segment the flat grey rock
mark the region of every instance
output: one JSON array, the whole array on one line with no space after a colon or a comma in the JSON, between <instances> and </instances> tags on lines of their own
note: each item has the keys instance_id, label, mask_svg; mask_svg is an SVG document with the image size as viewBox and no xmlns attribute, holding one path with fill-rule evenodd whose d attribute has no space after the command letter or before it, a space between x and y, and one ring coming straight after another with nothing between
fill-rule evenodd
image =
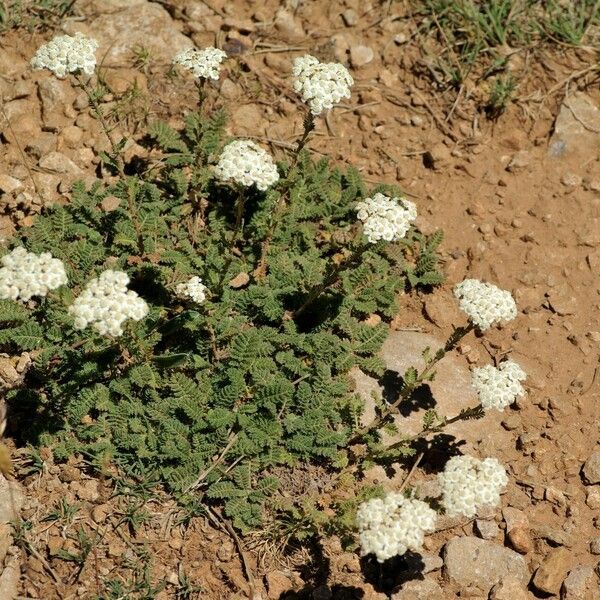
<instances>
[{"instance_id":1,"label":"flat grey rock","mask_svg":"<svg viewBox=\"0 0 600 600\"><path fill-rule=\"evenodd\" d=\"M98 15L87 23L69 23L67 28L71 34L78 31L96 39L99 44L97 55L99 61L105 66L130 66L132 51L135 47L143 47L148 51L152 60L170 64L175 54L180 51L194 46L193 42L186 36L182 34L176 23L160 4L143 0L112 0L108 3L103 0L93 3L98 9L94 14Z\"/></svg>"},{"instance_id":2,"label":"flat grey rock","mask_svg":"<svg viewBox=\"0 0 600 600\"><path fill-rule=\"evenodd\" d=\"M437 365L435 380L425 385L413 401L400 403L400 414L395 417L399 432L404 436L416 435L422 428L424 415L427 409L434 409L441 415L452 417L464 409L478 404L477 396L470 383L471 375L465 360L453 351L444 357ZM412 366L420 370L425 367L422 352L428 346L433 354L445 342L423 332L403 331L392 331L384 344L380 355L386 364L387 372L379 381L357 369L350 372L355 384L355 389L365 401L365 410L362 421L363 426L372 421L376 416L373 394L390 402L397 398L402 375ZM481 420L457 422L447 427L444 432L468 443L462 450L476 446L478 442L484 438L491 438L498 448L510 443L510 435L499 425L504 413L490 410ZM386 437L386 442L392 443L396 438Z\"/></svg>"},{"instance_id":3,"label":"flat grey rock","mask_svg":"<svg viewBox=\"0 0 600 600\"><path fill-rule=\"evenodd\" d=\"M447 578L453 581L463 588L475 587L487 594L493 586L510 575L526 586L530 578L530 574L525 559L519 554L496 543L473 537L457 537L450 540L444 547L444 572Z\"/></svg>"},{"instance_id":4,"label":"flat grey rock","mask_svg":"<svg viewBox=\"0 0 600 600\"><path fill-rule=\"evenodd\" d=\"M587 157L598 154L600 150L600 110L588 95L580 91L567 96L562 104L554 126L554 132L550 140L549 153L551 157L559 157L566 154L573 155L581 155Z\"/></svg>"}]
</instances>

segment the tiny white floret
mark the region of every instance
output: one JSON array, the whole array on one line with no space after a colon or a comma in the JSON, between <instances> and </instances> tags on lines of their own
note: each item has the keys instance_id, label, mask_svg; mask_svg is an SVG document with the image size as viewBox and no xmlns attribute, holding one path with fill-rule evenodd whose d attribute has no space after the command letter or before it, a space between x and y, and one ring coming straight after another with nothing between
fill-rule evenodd
<instances>
[{"instance_id":1,"label":"tiny white floret","mask_svg":"<svg viewBox=\"0 0 600 600\"><path fill-rule=\"evenodd\" d=\"M505 323L517 317L517 309L516 304L510 292L503 290L492 284L475 279L466 279L454 287L454 295L459 301L459 307L480 330L484 331L496 323Z\"/></svg>"},{"instance_id":2,"label":"tiny white floret","mask_svg":"<svg viewBox=\"0 0 600 600\"><path fill-rule=\"evenodd\" d=\"M421 550L425 533L434 531L437 514L425 502L415 499L406 498L402 493L390 492L383 498L375 498L361 504L357 511L356 519L358 527L362 555L373 553L379 562L383 562L388 559L398 555L403 555L409 550L417 552Z\"/></svg>"},{"instance_id":3,"label":"tiny white floret","mask_svg":"<svg viewBox=\"0 0 600 600\"><path fill-rule=\"evenodd\" d=\"M74 318L74 328L79 329L84 329L89 326L93 327L100 335L109 335L113 337L120 337L123 333L123 324L128 318L138 322L150 312L147 304L136 292L126 289L130 279L126 273L120 271L106 270L99 277L90 281L81 293L69 308L69 312Z\"/></svg>"},{"instance_id":4,"label":"tiny white floret","mask_svg":"<svg viewBox=\"0 0 600 600\"><path fill-rule=\"evenodd\" d=\"M322 63L315 57L307 54L294 60L293 68L294 84L294 89L308 105L312 114L316 116L338 104L342 98L351 98L350 88L354 82L352 77L348 71L341 63Z\"/></svg>"},{"instance_id":5,"label":"tiny white floret","mask_svg":"<svg viewBox=\"0 0 600 600\"><path fill-rule=\"evenodd\" d=\"M30 61L32 68L37 70L45 68L51 71L57 77L63 79L67 74L81 72L90 77L94 74L96 63L95 53L98 47L97 41L78 32L74 36L64 35L57 36L47 43L41 46Z\"/></svg>"},{"instance_id":6,"label":"tiny white floret","mask_svg":"<svg viewBox=\"0 0 600 600\"><path fill-rule=\"evenodd\" d=\"M453 516L461 515L470 518L476 516L478 506L498 506L500 502L500 495L508 482L506 471L496 458L489 458L481 460L465 455L452 457L447 463L443 472L438 474L438 479L442 492L442 504L447 514Z\"/></svg>"},{"instance_id":7,"label":"tiny white floret","mask_svg":"<svg viewBox=\"0 0 600 600\"><path fill-rule=\"evenodd\" d=\"M502 411L519 397L524 396L525 390L521 384L526 378L526 374L516 362L508 360L502 363L497 368L491 365L486 365L482 367L475 367L472 371L471 383L477 393L482 406L484 410L495 409Z\"/></svg>"},{"instance_id":8,"label":"tiny white floret","mask_svg":"<svg viewBox=\"0 0 600 600\"><path fill-rule=\"evenodd\" d=\"M179 298L191 300L197 304L202 304L206 299L208 289L202 282L202 278L195 276L186 282L178 284L175 289L176 294Z\"/></svg>"},{"instance_id":9,"label":"tiny white floret","mask_svg":"<svg viewBox=\"0 0 600 600\"><path fill-rule=\"evenodd\" d=\"M43 297L49 292L67 283L67 277L63 262L55 258L49 253L45 252L39 255L28 252L24 247L18 247L0 259L0 299L6 299L28 301L34 296Z\"/></svg>"},{"instance_id":10,"label":"tiny white floret","mask_svg":"<svg viewBox=\"0 0 600 600\"><path fill-rule=\"evenodd\" d=\"M278 181L279 175L275 164L271 156L263 149L251 140L235 140L226 145L217 163L214 167L214 173L221 182L232 182L247 187L254 185L260 190L265 190Z\"/></svg>"},{"instance_id":11,"label":"tiny white floret","mask_svg":"<svg viewBox=\"0 0 600 600\"><path fill-rule=\"evenodd\" d=\"M358 219L363 223L363 232L370 243L375 243L381 240L388 241L396 241L404 237L409 230L411 222L417 218L417 209L414 203L406 199L390 198L381 193L377 193L372 197L358 203L356 207Z\"/></svg>"},{"instance_id":12,"label":"tiny white floret","mask_svg":"<svg viewBox=\"0 0 600 600\"><path fill-rule=\"evenodd\" d=\"M192 72L196 78L200 78L218 80L222 62L228 56L225 52L219 49L212 47L208 47L201 50L194 48L189 48L178 53L173 59L173 63L179 65Z\"/></svg>"}]
</instances>

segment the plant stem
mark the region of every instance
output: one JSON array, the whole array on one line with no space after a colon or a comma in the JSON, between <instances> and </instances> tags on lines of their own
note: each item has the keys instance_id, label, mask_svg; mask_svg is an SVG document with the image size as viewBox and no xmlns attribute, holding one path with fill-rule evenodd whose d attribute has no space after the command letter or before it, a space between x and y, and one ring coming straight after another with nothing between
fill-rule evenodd
<instances>
[{"instance_id":1,"label":"plant stem","mask_svg":"<svg viewBox=\"0 0 600 600\"><path fill-rule=\"evenodd\" d=\"M198 93L199 99L198 108L198 112L200 113L204 102L207 96L205 89L206 79L204 78L199 78L195 83Z\"/></svg>"},{"instance_id":2,"label":"plant stem","mask_svg":"<svg viewBox=\"0 0 600 600\"><path fill-rule=\"evenodd\" d=\"M304 148L307 142L311 132L315 129L315 118L313 114L309 112L306 116L303 121L303 125L304 129L302 137L298 140L297 146L294 152L291 167L295 166L299 158L300 153Z\"/></svg>"},{"instance_id":3,"label":"plant stem","mask_svg":"<svg viewBox=\"0 0 600 600\"><path fill-rule=\"evenodd\" d=\"M341 272L357 263L362 255L369 248L365 243L356 249L347 260L343 261L336 265L324 279L322 283L313 287L303 304L291 314L291 318L294 319L301 315L322 293L339 281L339 277Z\"/></svg>"},{"instance_id":4,"label":"plant stem","mask_svg":"<svg viewBox=\"0 0 600 600\"><path fill-rule=\"evenodd\" d=\"M400 404L410 398L416 389L418 389L428 378L431 374L433 369L439 361L443 359L446 354L454 349L465 336L474 329L474 325L470 321L466 326L457 328L454 331L448 339L443 347L438 350L430 360L428 360L424 368L417 376L413 383L409 384L404 384L397 399L386 407L371 423L360 429L350 438L349 443L354 443L365 437L368 434L379 428L390 415L397 411ZM446 422L446 424L453 422L458 419L454 418Z\"/></svg>"},{"instance_id":5,"label":"plant stem","mask_svg":"<svg viewBox=\"0 0 600 600\"><path fill-rule=\"evenodd\" d=\"M245 191L243 187L239 187L238 192L238 197L235 204L235 221L233 235L230 243L227 261L222 271L218 286L219 291L222 290L225 278L233 260L235 246L238 239L243 232L243 218L246 196Z\"/></svg>"},{"instance_id":6,"label":"plant stem","mask_svg":"<svg viewBox=\"0 0 600 600\"><path fill-rule=\"evenodd\" d=\"M75 73L74 76L77 82L79 88L83 90L87 97L88 101L108 140L111 148L111 158L116 166L118 172L121 177L125 177L123 160L121 156L118 148L112 137L111 130L107 123L102 109L87 83L81 78L79 74Z\"/></svg>"}]
</instances>

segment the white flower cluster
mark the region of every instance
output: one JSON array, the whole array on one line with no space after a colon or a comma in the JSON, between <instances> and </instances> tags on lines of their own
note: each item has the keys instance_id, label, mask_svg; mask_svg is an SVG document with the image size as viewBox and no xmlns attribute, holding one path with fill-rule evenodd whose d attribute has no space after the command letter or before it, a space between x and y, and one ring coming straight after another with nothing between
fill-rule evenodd
<instances>
[{"instance_id":1,"label":"white flower cluster","mask_svg":"<svg viewBox=\"0 0 600 600\"><path fill-rule=\"evenodd\" d=\"M380 193L376 193L372 198L367 198L363 201L358 203L356 207L358 219L363 222L365 235L370 243L375 243L381 240L390 241L396 241L404 237L410 227L410 223L416 219L417 215L416 205L412 202L404 199L390 198Z\"/></svg>"},{"instance_id":2,"label":"white flower cluster","mask_svg":"<svg viewBox=\"0 0 600 600\"><path fill-rule=\"evenodd\" d=\"M80 71L91 77L94 72L96 65L95 53L98 47L97 41L77 32L74 36L64 35L54 37L50 42L41 46L30 61L32 68L37 69L47 68L59 78L63 78L69 73L75 73Z\"/></svg>"},{"instance_id":3,"label":"white flower cluster","mask_svg":"<svg viewBox=\"0 0 600 600\"><path fill-rule=\"evenodd\" d=\"M74 326L78 329L83 329L90 325L101 335L110 335L118 338L123 332L123 323L128 319L139 321L148 314L148 305L136 292L126 289L130 279L126 273L120 271L106 270L98 277L89 282L84 290L69 308L69 312L74 318Z\"/></svg>"},{"instance_id":4,"label":"white flower cluster","mask_svg":"<svg viewBox=\"0 0 600 600\"><path fill-rule=\"evenodd\" d=\"M219 49L212 47L208 47L201 50L190 48L182 51L175 56L173 60L173 64L178 64L191 71L196 78L201 78L219 80L219 75L221 63L228 56L225 52Z\"/></svg>"},{"instance_id":5,"label":"white flower cluster","mask_svg":"<svg viewBox=\"0 0 600 600\"><path fill-rule=\"evenodd\" d=\"M249 187L255 184L258 189L263 191L278 181L279 174L271 156L253 141L247 140L237 140L229 143L224 149L214 170L216 177L224 182L232 181L245 187Z\"/></svg>"},{"instance_id":6,"label":"white flower cluster","mask_svg":"<svg viewBox=\"0 0 600 600\"><path fill-rule=\"evenodd\" d=\"M468 518L475 516L478 506L497 506L500 502L500 494L509 481L504 468L496 458L487 458L482 461L470 456L453 456L447 463L443 472L438 474L438 478L442 491L442 502L447 514L451 516L462 515Z\"/></svg>"},{"instance_id":7,"label":"white flower cluster","mask_svg":"<svg viewBox=\"0 0 600 600\"><path fill-rule=\"evenodd\" d=\"M186 282L178 284L175 289L177 296L183 299L189 299L198 304L202 304L206 299L207 287L202 282L202 278L195 276Z\"/></svg>"},{"instance_id":8,"label":"white flower cluster","mask_svg":"<svg viewBox=\"0 0 600 600\"><path fill-rule=\"evenodd\" d=\"M293 66L294 89L309 106L312 115L319 115L325 110L330 109L343 98L350 98L351 94L350 89L354 82L349 72L341 63L320 63L318 59L310 55L306 55L295 59Z\"/></svg>"},{"instance_id":9,"label":"white flower cluster","mask_svg":"<svg viewBox=\"0 0 600 600\"><path fill-rule=\"evenodd\" d=\"M408 550L417 551L421 549L425 533L435 530L436 512L425 503L419 500L406 498L400 493L391 492L382 499L378 498L362 503L357 510L357 521L362 554L374 553L379 563L397 555L402 555Z\"/></svg>"},{"instance_id":10,"label":"white flower cluster","mask_svg":"<svg viewBox=\"0 0 600 600\"><path fill-rule=\"evenodd\" d=\"M459 305L473 323L482 331L499 322L507 322L517 317L517 309L516 304L510 293L491 284L474 279L466 279L454 287L454 295L459 301Z\"/></svg>"},{"instance_id":11,"label":"white flower cluster","mask_svg":"<svg viewBox=\"0 0 600 600\"><path fill-rule=\"evenodd\" d=\"M526 374L520 366L513 361L507 360L497 368L491 365L473 368L471 382L477 393L482 406L486 410L494 408L500 411L514 402L516 398L524 396L525 391L520 382L526 380Z\"/></svg>"},{"instance_id":12,"label":"white flower cluster","mask_svg":"<svg viewBox=\"0 0 600 600\"><path fill-rule=\"evenodd\" d=\"M43 297L51 290L55 289L67 283L67 277L63 263L59 259L53 258L51 254L46 252L39 255L27 252L24 247L18 247L0 259L1 266L0 271L0 299L6 299L27 301L35 296Z\"/></svg>"}]
</instances>

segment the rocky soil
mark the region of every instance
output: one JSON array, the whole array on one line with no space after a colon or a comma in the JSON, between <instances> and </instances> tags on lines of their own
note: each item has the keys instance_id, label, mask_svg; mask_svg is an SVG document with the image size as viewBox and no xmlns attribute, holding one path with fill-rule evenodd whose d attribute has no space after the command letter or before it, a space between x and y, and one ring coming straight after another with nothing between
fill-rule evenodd
<instances>
[{"instance_id":1,"label":"rocky soil","mask_svg":"<svg viewBox=\"0 0 600 600\"><path fill-rule=\"evenodd\" d=\"M18 482L0 479L0 598L208 598L427 600L458 598L513 600L555 597L565 600L600 599L600 91L597 74L582 72L599 59L592 49L539 49L535 57L515 52L512 68L520 82L517 98L496 122L476 110L476 90L467 91L455 106L455 94L439 91L427 75L410 3L396 2L385 19L377 2L352 0L292 3L213 0L209 1L83 0L62 26L65 32L85 31L99 40L107 92L102 100L119 132L130 135L125 160L151 159L141 140L144 122L160 116L176 126L196 102L196 89L188 79L173 79L169 72L172 53L187 46L219 45L230 54L227 70L210 91L210 102L229 107L231 135L253 136L277 154L285 151L301 132L302 116L290 84L291 59L306 51L348 64L356 81L352 98L319 123L310 148L359 168L368 182L397 182L418 205L422 230L445 229L443 254L448 281L437 293L405 296L384 355L390 369L398 370L418 359L421 347L445 340L454 325L462 322L451 293L452 284L471 275L512 291L521 310L517 321L480 339L466 338L457 357L445 358L433 397L449 412L469 398L467 367L510 355L528 372L527 396L499 416L462 424L451 443L482 456L495 455L507 466L511 480L500 510L482 512L475 520L441 519L438 532L427 538L425 552L380 567L343 549L336 538L282 556L266 545L233 539L221 521L201 518L179 523L176 506L166 498L154 498L139 506L145 518L132 524L133 492L89 475L84 461L75 456L67 465L54 465L50 455L41 453L42 468L28 475L32 460L14 448ZM67 202L72 181L109 176L100 167L99 153L108 148L84 96L69 83L27 68L36 47L51 35L16 30L0 38L0 238L5 241L51 202ZM423 496L435 492L434 471L441 450L427 451L411 483ZM0 386L18 383L21 358L0 357ZM136 595L146 581L167 586L151 595ZM108 596L106 581L120 581L127 594ZM399 466L387 485L400 485L410 466ZM79 556L83 537L91 539L82 568L72 556ZM181 595L186 577L202 592ZM372 390L378 383L358 376L357 386ZM7 525L19 513L27 526ZM71 515L63 501L78 508Z\"/></svg>"}]
</instances>

